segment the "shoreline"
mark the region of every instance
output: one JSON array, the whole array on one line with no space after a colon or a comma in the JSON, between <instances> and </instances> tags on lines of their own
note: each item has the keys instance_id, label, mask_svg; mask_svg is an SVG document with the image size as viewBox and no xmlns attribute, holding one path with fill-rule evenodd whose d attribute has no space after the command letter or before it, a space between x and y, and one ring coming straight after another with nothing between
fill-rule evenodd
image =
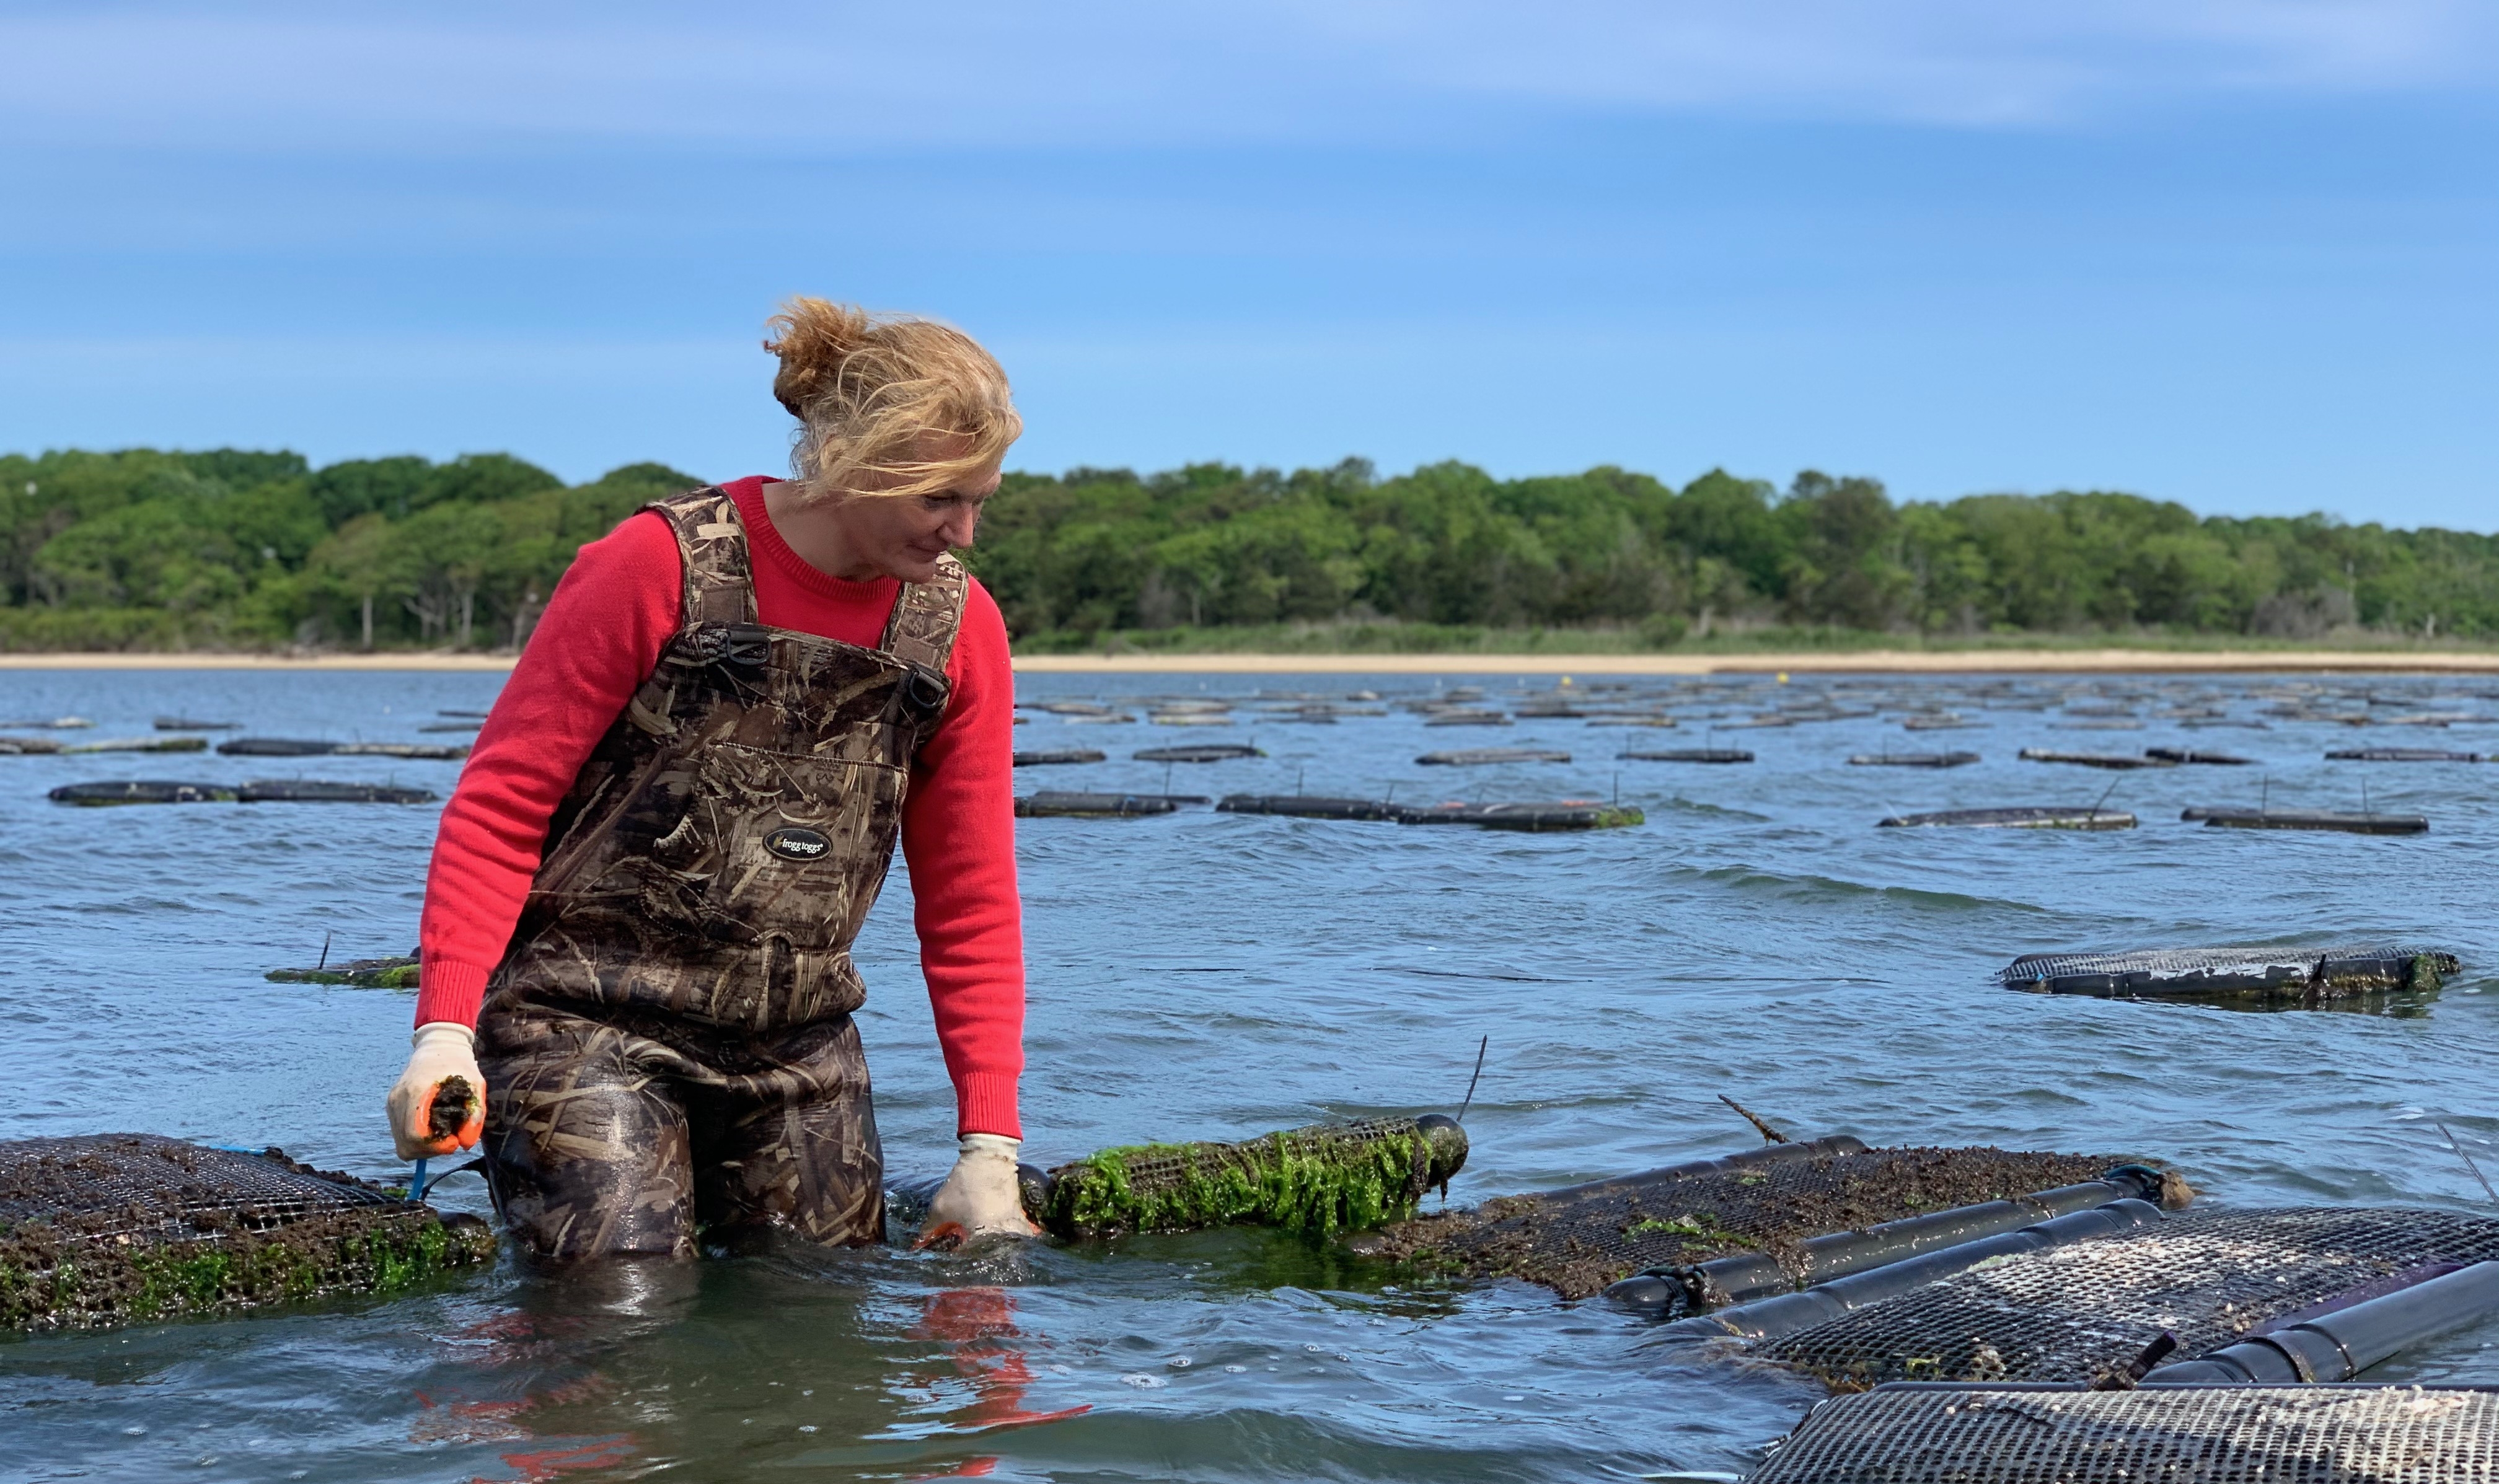
<instances>
[{"instance_id":1,"label":"shoreline","mask_svg":"<svg viewBox=\"0 0 2499 1484\"><path fill-rule=\"evenodd\" d=\"M1231 653L1022 656L1014 660L1016 672L1030 674L1576 674L1689 676L1718 673L1921 673L2333 672L2468 674L2499 673L2499 652L2438 654L2354 651L2179 651L2112 648L2092 650L2016 649L1954 651L1885 650L1739 654L1268 654ZM487 672L510 670L515 657L499 655L414 653L292 657L246 654L0 653L0 671L176 670Z\"/></svg>"}]
</instances>

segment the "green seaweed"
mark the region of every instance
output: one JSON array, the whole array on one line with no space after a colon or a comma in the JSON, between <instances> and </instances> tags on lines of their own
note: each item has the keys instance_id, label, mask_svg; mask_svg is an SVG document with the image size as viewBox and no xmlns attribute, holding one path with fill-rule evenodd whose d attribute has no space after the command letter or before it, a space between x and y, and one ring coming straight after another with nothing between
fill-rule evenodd
<instances>
[{"instance_id":1,"label":"green seaweed","mask_svg":"<svg viewBox=\"0 0 2499 1484\"><path fill-rule=\"evenodd\" d=\"M1238 1144L1147 1145L1107 1149L1058 1170L1042 1223L1063 1238L1099 1237L1124 1232L1183 1231L1236 1224L1266 1225L1319 1241L1412 1216L1430 1182L1432 1152L1430 1136L1409 1125L1349 1131L1324 1128L1285 1131Z\"/></svg>"},{"instance_id":2,"label":"green seaweed","mask_svg":"<svg viewBox=\"0 0 2499 1484\"><path fill-rule=\"evenodd\" d=\"M497 1241L484 1224L465 1219L450 1225L424 1211L348 1212L307 1218L266 1232L235 1232L198 1240L163 1242L128 1237L81 1239L54 1233L44 1223L27 1223L10 1232L0 1258L0 1328L85 1327L261 1307L340 1292L383 1294L402 1291L445 1272L492 1260Z\"/></svg>"},{"instance_id":3,"label":"green seaweed","mask_svg":"<svg viewBox=\"0 0 2499 1484\"><path fill-rule=\"evenodd\" d=\"M366 961L344 964L337 968L283 969L270 971L263 977L272 983L301 983L413 990L420 985L419 965L411 959Z\"/></svg>"}]
</instances>

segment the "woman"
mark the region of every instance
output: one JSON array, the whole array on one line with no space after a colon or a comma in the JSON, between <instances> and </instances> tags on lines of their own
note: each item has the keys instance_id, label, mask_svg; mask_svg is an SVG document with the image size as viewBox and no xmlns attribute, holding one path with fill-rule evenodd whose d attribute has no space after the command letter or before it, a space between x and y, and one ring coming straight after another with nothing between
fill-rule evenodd
<instances>
[{"instance_id":1,"label":"woman","mask_svg":"<svg viewBox=\"0 0 2499 1484\"><path fill-rule=\"evenodd\" d=\"M400 1157L447 1154L480 1140L496 1205L526 1252L547 1261L692 1254L782 1232L824 1243L869 1243L883 1235L882 1164L854 1011L865 994L848 954L899 839L911 869L922 962L958 1108L959 1158L933 1204L929 1225L1028 1235L1016 1181L1023 986L1012 818L1012 674L999 610L948 552L969 544L1020 424L1003 371L979 344L948 327L799 298L774 320L775 396L799 421L790 481L752 477L659 501L578 553L493 709L440 823L421 923L422 981L411 1058L386 1103ZM438 1092L451 1076L484 1086L485 1106L449 1138L428 1137Z\"/></svg>"}]
</instances>

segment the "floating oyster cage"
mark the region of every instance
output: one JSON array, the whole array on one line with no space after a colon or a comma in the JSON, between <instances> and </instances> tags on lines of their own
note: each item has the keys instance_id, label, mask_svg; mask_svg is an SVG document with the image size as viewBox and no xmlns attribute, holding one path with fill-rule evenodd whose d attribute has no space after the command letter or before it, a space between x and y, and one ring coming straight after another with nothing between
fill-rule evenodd
<instances>
[{"instance_id":1,"label":"floating oyster cage","mask_svg":"<svg viewBox=\"0 0 2499 1484\"><path fill-rule=\"evenodd\" d=\"M1057 750L1020 751L1013 753L1013 764L1017 766L1087 764L1105 761L1107 756L1104 752L1092 749L1061 749Z\"/></svg>"},{"instance_id":2,"label":"floating oyster cage","mask_svg":"<svg viewBox=\"0 0 2499 1484\"><path fill-rule=\"evenodd\" d=\"M2022 760L2079 765L2113 770L2126 770L2173 767L2179 765L2177 761L2152 755L2099 754L2025 747L2018 755Z\"/></svg>"},{"instance_id":3,"label":"floating oyster cage","mask_svg":"<svg viewBox=\"0 0 2499 1484\"><path fill-rule=\"evenodd\" d=\"M1470 766L1531 763L1566 763L1572 761L1572 755L1566 751L1523 748L1480 748L1430 752L1419 756L1413 760L1420 765Z\"/></svg>"},{"instance_id":4,"label":"floating oyster cage","mask_svg":"<svg viewBox=\"0 0 2499 1484\"><path fill-rule=\"evenodd\" d=\"M1353 1241L1355 1250L1456 1277L1521 1279L1575 1300L1601 1293L1644 1314L1671 1316L1770 1296L2075 1210L2148 1194L2183 1202L2191 1194L2161 1172L2108 1156L1952 1147L1870 1148L1852 1137L1834 1137L1773 1145L1551 1191L1498 1198L1473 1209L1423 1216Z\"/></svg>"},{"instance_id":5,"label":"floating oyster cage","mask_svg":"<svg viewBox=\"0 0 2499 1484\"><path fill-rule=\"evenodd\" d=\"M1402 819L1408 808L1390 801L1306 795L1273 795L1234 794L1223 797L1215 807L1218 812L1282 816L1297 818L1395 823Z\"/></svg>"},{"instance_id":6,"label":"floating oyster cage","mask_svg":"<svg viewBox=\"0 0 2499 1484\"><path fill-rule=\"evenodd\" d=\"M2362 748L2331 750L2324 754L2325 759L2401 762L2450 762L2477 763L2484 760L2483 755L2473 752L2409 748Z\"/></svg>"},{"instance_id":7,"label":"floating oyster cage","mask_svg":"<svg viewBox=\"0 0 2499 1484\"><path fill-rule=\"evenodd\" d=\"M352 1177L311 1170L274 1148L255 1155L145 1134L105 1134L0 1143L0 1329L80 1328L251 1308L332 1294L388 1292L409 1287L437 1274L492 1260L497 1246L491 1231L472 1215L444 1215Z\"/></svg>"},{"instance_id":8,"label":"floating oyster cage","mask_svg":"<svg viewBox=\"0 0 2499 1484\"><path fill-rule=\"evenodd\" d=\"M1932 768L1946 768L1972 764L1982 760L1979 753L1967 751L1953 751L1941 753L1889 753L1853 755L1847 760L1851 766L1896 766Z\"/></svg>"},{"instance_id":9,"label":"floating oyster cage","mask_svg":"<svg viewBox=\"0 0 2499 1484\"><path fill-rule=\"evenodd\" d=\"M2135 1380L2241 1378L2269 1369L2278 1379L2344 1380L2431 1337L2499 1311L2499 1218L2412 1208L2323 1208L2162 1212L2131 1199L1946 1248L1790 1294L1670 1323L1660 1338L1738 1346L1746 1356L1798 1370L1842 1391L1903 1380L2131 1384ZM2272 1362L2232 1365L2253 1345Z\"/></svg>"},{"instance_id":10,"label":"floating oyster cage","mask_svg":"<svg viewBox=\"0 0 2499 1484\"><path fill-rule=\"evenodd\" d=\"M1888 817L1878 821L1878 827L1963 827L2091 830L2116 830L2136 828L2137 818L2131 813L2090 806L2017 806L1941 811Z\"/></svg>"},{"instance_id":11,"label":"floating oyster cage","mask_svg":"<svg viewBox=\"0 0 2499 1484\"><path fill-rule=\"evenodd\" d=\"M1185 796L1043 790L1016 798L1014 812L1017 817L1128 818L1174 813Z\"/></svg>"},{"instance_id":12,"label":"floating oyster cage","mask_svg":"<svg viewBox=\"0 0 2499 1484\"><path fill-rule=\"evenodd\" d=\"M1749 763L1755 760L1753 753L1747 750L1704 747L1692 749L1665 749L1628 750L1619 755L1625 759L1713 764L1731 764Z\"/></svg>"},{"instance_id":13,"label":"floating oyster cage","mask_svg":"<svg viewBox=\"0 0 2499 1484\"><path fill-rule=\"evenodd\" d=\"M1312 1125L1235 1143L1207 1142L1111 1148L1061 1166L1023 1186L1028 1214L1054 1235L1072 1240L1245 1224L1274 1226L1323 1239L1410 1216L1427 1191L1444 1185L1465 1164L1469 1145L1462 1126L1443 1115Z\"/></svg>"},{"instance_id":14,"label":"floating oyster cage","mask_svg":"<svg viewBox=\"0 0 2499 1484\"><path fill-rule=\"evenodd\" d=\"M200 737L146 737L113 738L63 746L57 749L63 756L113 753L135 753L167 754L206 752L208 739Z\"/></svg>"},{"instance_id":15,"label":"floating oyster cage","mask_svg":"<svg viewBox=\"0 0 2499 1484\"><path fill-rule=\"evenodd\" d=\"M347 960L308 969L278 969L266 972L264 980L274 983L305 983L388 988L420 988L420 959L415 955Z\"/></svg>"},{"instance_id":16,"label":"floating oyster cage","mask_svg":"<svg viewBox=\"0 0 2499 1484\"><path fill-rule=\"evenodd\" d=\"M1205 744L1142 749L1131 755L1136 760L1172 763L1208 763L1266 757L1264 751L1252 745L1233 744Z\"/></svg>"},{"instance_id":17,"label":"floating oyster cage","mask_svg":"<svg viewBox=\"0 0 2499 1484\"><path fill-rule=\"evenodd\" d=\"M268 803L289 802L415 804L435 801L438 795L428 790L388 785L308 780L267 780L239 785L157 780L124 780L65 785L49 790L49 797L55 802L84 807L215 802Z\"/></svg>"},{"instance_id":18,"label":"floating oyster cage","mask_svg":"<svg viewBox=\"0 0 2499 1484\"><path fill-rule=\"evenodd\" d=\"M1404 824L1470 824L1489 828L1518 831L1574 831L1635 826L1645 823L1644 811L1633 806L1586 800L1566 800L1550 802L1465 803L1456 802L1402 809L1397 818Z\"/></svg>"},{"instance_id":19,"label":"floating oyster cage","mask_svg":"<svg viewBox=\"0 0 2499 1484\"><path fill-rule=\"evenodd\" d=\"M2323 831L2379 835L2415 835L2428 832L2429 823L2425 816L2364 812L2282 810L2191 806L2181 811L2182 822L2201 822L2209 828Z\"/></svg>"},{"instance_id":20,"label":"floating oyster cage","mask_svg":"<svg viewBox=\"0 0 2499 1484\"><path fill-rule=\"evenodd\" d=\"M2486 1389L2345 1384L2288 1386L2145 1386L2129 1390L1891 1384L1816 1405L1750 1477L1747 1484L2042 1484L2046 1481L2177 1481L2181 1484L2483 1484L2499 1475L2499 1395Z\"/></svg>"},{"instance_id":21,"label":"floating oyster cage","mask_svg":"<svg viewBox=\"0 0 2499 1484\"><path fill-rule=\"evenodd\" d=\"M2150 747L2144 750L2147 757L2179 764L2235 766L2254 765L2255 759L2223 753L2170 747Z\"/></svg>"},{"instance_id":22,"label":"floating oyster cage","mask_svg":"<svg viewBox=\"0 0 2499 1484\"><path fill-rule=\"evenodd\" d=\"M341 742L314 739L243 737L220 743L215 751L226 756L293 757L329 756L368 756L413 759L451 760L467 758L470 748L458 745L380 742Z\"/></svg>"},{"instance_id":23,"label":"floating oyster cage","mask_svg":"<svg viewBox=\"0 0 2499 1484\"><path fill-rule=\"evenodd\" d=\"M2315 1000L2399 989L2433 990L2460 970L2459 960L2451 952L2418 947L2347 945L2326 947L2187 948L2113 953L2055 953L2023 955L1996 975L2003 985L2051 993L2120 997L2150 996L2241 996Z\"/></svg>"}]
</instances>

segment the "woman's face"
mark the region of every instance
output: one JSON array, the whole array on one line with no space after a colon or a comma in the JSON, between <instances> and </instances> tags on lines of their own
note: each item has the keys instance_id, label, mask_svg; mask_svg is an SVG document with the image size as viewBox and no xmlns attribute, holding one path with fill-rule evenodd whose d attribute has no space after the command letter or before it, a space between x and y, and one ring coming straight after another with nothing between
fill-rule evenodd
<instances>
[{"instance_id":1,"label":"woman's face","mask_svg":"<svg viewBox=\"0 0 2499 1484\"><path fill-rule=\"evenodd\" d=\"M1001 484L1001 465L993 463L965 475L947 489L927 495L902 496L860 494L838 501L827 513L840 527L842 541L858 564L908 583L933 580L938 560L953 550L973 546L982 506ZM949 450L931 448L923 456L941 459L950 456Z\"/></svg>"}]
</instances>

